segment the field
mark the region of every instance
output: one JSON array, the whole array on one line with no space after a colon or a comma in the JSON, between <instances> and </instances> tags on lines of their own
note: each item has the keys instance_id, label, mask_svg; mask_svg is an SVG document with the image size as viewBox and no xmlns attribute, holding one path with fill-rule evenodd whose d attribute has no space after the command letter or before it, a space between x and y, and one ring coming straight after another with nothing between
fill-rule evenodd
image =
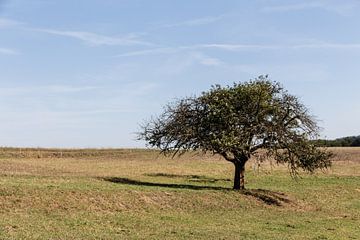
<instances>
[{"instance_id":1,"label":"field","mask_svg":"<svg viewBox=\"0 0 360 240\"><path fill-rule=\"evenodd\" d=\"M0 239L320 239L360 239L360 148L332 148L337 155L331 169L311 175L302 173L300 177L294 180L289 176L286 167L265 163L258 169L253 168L254 163L247 164L246 185L248 190L241 192L231 190L232 185L233 165L217 157L189 154L174 159L158 156L158 151L148 150L114 149L100 150L93 149L83 150L31 149L1 148L0 153Z\"/></svg>"}]
</instances>

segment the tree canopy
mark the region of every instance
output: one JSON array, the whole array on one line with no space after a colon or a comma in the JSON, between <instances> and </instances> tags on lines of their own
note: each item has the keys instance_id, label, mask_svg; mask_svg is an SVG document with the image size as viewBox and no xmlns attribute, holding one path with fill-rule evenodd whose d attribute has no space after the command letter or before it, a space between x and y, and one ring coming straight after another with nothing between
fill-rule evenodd
<instances>
[{"instance_id":1,"label":"tree canopy","mask_svg":"<svg viewBox=\"0 0 360 240\"><path fill-rule=\"evenodd\" d=\"M317 138L319 131L316 121L309 113L308 109L295 96L290 94L278 83L269 80L267 76L261 76L252 81L235 83L231 86L214 85L209 91L205 91L199 97L188 97L166 105L162 114L152 119L143 125L140 138L148 142L150 146L160 148L162 153L176 155L188 150L200 150L220 155L226 160L235 164L234 189L244 189L244 174L246 162L260 151L265 152L266 156L274 158L277 163L287 163L292 174L296 174L299 168L311 172L319 168L325 168L329 166L331 153L317 147L310 141Z\"/></svg>"}]
</instances>

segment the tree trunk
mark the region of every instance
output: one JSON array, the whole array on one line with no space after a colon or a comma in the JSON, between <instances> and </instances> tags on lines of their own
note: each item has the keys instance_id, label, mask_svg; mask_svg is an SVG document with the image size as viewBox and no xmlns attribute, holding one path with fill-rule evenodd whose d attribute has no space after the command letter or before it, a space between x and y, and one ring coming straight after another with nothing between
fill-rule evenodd
<instances>
[{"instance_id":1,"label":"tree trunk","mask_svg":"<svg viewBox=\"0 0 360 240\"><path fill-rule=\"evenodd\" d=\"M245 172L245 168L244 166L245 164L241 167L240 172L240 188L241 190L245 189L245 175L244 177Z\"/></svg>"},{"instance_id":2,"label":"tree trunk","mask_svg":"<svg viewBox=\"0 0 360 240\"><path fill-rule=\"evenodd\" d=\"M236 190L241 190L245 189L244 172L245 174L245 164L243 164L239 162L236 162L234 163L235 167L234 184L233 189Z\"/></svg>"}]
</instances>

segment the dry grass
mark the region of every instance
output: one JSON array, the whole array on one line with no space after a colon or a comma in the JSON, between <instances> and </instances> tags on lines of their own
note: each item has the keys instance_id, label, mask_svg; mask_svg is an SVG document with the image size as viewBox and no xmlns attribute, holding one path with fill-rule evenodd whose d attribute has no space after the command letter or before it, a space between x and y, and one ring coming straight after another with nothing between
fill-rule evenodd
<instances>
[{"instance_id":1,"label":"dry grass","mask_svg":"<svg viewBox=\"0 0 360 240\"><path fill-rule=\"evenodd\" d=\"M30 148L25 155L18 154L17 150L11 149L11 152L3 153L14 157L3 157L0 166L4 174L10 174L52 176L89 176L94 177L117 176L141 176L145 173L156 173L160 171L171 174L178 174L189 173L194 175L207 170L209 162L222 165L230 165L222 160L221 162L219 157L206 155L192 154L186 154L179 158L172 159L164 156L160 156L158 151L146 150L119 149L115 150L92 150L86 149L82 155L80 150L66 150L68 157L60 157L59 152L65 150L52 150L49 156L48 149L32 151ZM39 152L39 157L32 157Z\"/></svg>"},{"instance_id":2,"label":"dry grass","mask_svg":"<svg viewBox=\"0 0 360 240\"><path fill-rule=\"evenodd\" d=\"M55 149L21 149L8 148L0 150L0 239L360 239L360 232L358 228L360 224L360 149L352 148L340 148L330 149L337 153L333 168L326 172L313 175L302 174L301 178L296 181L289 176L284 166L276 166L266 163L254 171L252 162L248 163L246 183L250 190L243 192L231 191L233 166L229 163L215 156L187 154L179 158L172 159L159 156L157 151L124 149L59 150Z\"/></svg>"},{"instance_id":3,"label":"dry grass","mask_svg":"<svg viewBox=\"0 0 360 240\"><path fill-rule=\"evenodd\" d=\"M336 154L335 155L334 161L347 162L360 162L360 147L333 147L328 149Z\"/></svg>"}]
</instances>

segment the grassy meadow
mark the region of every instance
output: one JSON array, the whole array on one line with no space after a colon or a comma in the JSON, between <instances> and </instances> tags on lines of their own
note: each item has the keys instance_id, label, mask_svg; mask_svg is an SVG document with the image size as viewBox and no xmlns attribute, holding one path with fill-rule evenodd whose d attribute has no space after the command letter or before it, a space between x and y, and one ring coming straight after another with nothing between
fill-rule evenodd
<instances>
[{"instance_id":1,"label":"grassy meadow","mask_svg":"<svg viewBox=\"0 0 360 240\"><path fill-rule=\"evenodd\" d=\"M248 190L241 192L231 190L232 185L233 165L218 157L204 155L186 154L179 158L172 159L161 156L155 150L110 149L100 149L77 150L0 148L0 239L319 239L360 239L360 148L331 148L336 154L332 169L311 175L302 173L299 179L292 179L284 166L278 166L266 162L258 169L253 168L254 162L247 164L246 185Z\"/></svg>"}]
</instances>

